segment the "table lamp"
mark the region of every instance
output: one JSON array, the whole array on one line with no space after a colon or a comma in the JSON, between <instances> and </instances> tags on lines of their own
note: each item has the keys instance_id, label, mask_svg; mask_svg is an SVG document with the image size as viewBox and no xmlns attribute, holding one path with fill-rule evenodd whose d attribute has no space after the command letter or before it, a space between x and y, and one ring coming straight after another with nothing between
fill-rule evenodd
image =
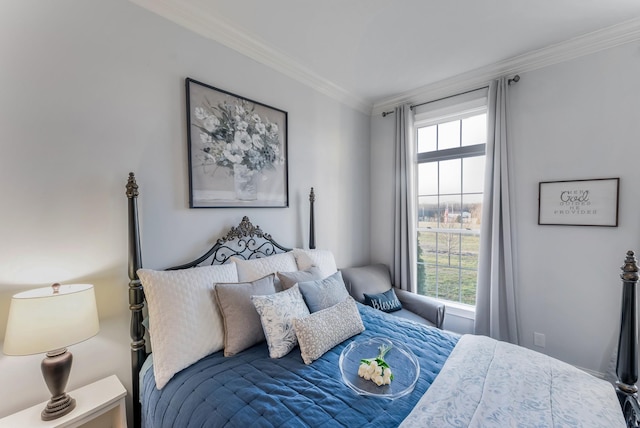
<instances>
[{"instance_id":1,"label":"table lamp","mask_svg":"<svg viewBox=\"0 0 640 428\"><path fill-rule=\"evenodd\" d=\"M41 367L44 379L52 396L41 414L42 420L53 420L71 412L77 403L65 391L72 363L72 355L65 347L84 341L99 333L99 324L93 285L86 284L62 285L56 283L51 286L18 293L12 297L6 331L3 352L7 355L28 355L46 352L46 356L42 362Z\"/></svg>"}]
</instances>

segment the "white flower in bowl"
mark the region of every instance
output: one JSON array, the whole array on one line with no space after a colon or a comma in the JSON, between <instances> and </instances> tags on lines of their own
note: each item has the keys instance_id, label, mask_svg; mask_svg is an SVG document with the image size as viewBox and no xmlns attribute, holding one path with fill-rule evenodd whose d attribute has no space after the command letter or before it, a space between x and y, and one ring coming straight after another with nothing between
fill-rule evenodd
<instances>
[{"instance_id":1,"label":"white flower in bowl","mask_svg":"<svg viewBox=\"0 0 640 428\"><path fill-rule=\"evenodd\" d=\"M387 362L384 360L384 356L391 350L392 346L390 345L381 345L379 348L379 353L377 357L371 358L361 359L358 371L358 375L366 380L372 380L377 386L389 385L393 379L393 374Z\"/></svg>"}]
</instances>

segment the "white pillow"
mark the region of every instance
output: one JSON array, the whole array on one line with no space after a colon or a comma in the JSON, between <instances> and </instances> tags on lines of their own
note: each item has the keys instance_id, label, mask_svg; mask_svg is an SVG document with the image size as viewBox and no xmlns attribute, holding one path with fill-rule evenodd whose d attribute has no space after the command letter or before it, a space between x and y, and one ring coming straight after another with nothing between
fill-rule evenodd
<instances>
[{"instance_id":1,"label":"white pillow","mask_svg":"<svg viewBox=\"0 0 640 428\"><path fill-rule=\"evenodd\" d=\"M154 359L154 374L157 388L162 389L174 374L199 360L205 356L222 349L224 345L224 336L223 321L215 301L214 292L214 284L221 282L227 283L238 281L235 264L226 264L171 271L158 271L143 269L137 271L144 288L148 308L150 328L153 333L150 337Z\"/></svg>"},{"instance_id":2,"label":"white pillow","mask_svg":"<svg viewBox=\"0 0 640 428\"><path fill-rule=\"evenodd\" d=\"M228 260L237 264L238 278L240 282L251 282L273 273L282 272L289 272L298 270L295 257L291 252L288 252L255 259L246 260L233 256Z\"/></svg>"},{"instance_id":3,"label":"white pillow","mask_svg":"<svg viewBox=\"0 0 640 428\"><path fill-rule=\"evenodd\" d=\"M329 250L309 249L293 249L293 253L295 257L298 270L306 270L313 266L319 267L323 277L328 277L337 271L337 268L333 253Z\"/></svg>"},{"instance_id":4,"label":"white pillow","mask_svg":"<svg viewBox=\"0 0 640 428\"><path fill-rule=\"evenodd\" d=\"M251 296L251 300L260 316L261 322L268 346L269 352L271 358L281 358L290 352L298 344L293 325L293 319L306 317L310 314L296 283L296 285L284 291L270 295L259 295Z\"/></svg>"}]
</instances>

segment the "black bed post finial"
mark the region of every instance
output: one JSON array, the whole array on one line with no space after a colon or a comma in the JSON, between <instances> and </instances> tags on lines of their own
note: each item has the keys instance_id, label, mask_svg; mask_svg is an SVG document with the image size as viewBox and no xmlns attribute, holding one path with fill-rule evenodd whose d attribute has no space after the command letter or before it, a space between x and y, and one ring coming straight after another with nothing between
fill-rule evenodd
<instances>
[{"instance_id":1,"label":"black bed post finial","mask_svg":"<svg viewBox=\"0 0 640 428\"><path fill-rule=\"evenodd\" d=\"M314 210L315 194L312 186L309 196L310 206L310 220L309 243L309 249L316 249L315 239L315 235L314 214Z\"/></svg>"},{"instance_id":2,"label":"black bed post finial","mask_svg":"<svg viewBox=\"0 0 640 428\"><path fill-rule=\"evenodd\" d=\"M616 383L618 392L626 395L631 394L636 394L638 390L636 383L638 379L637 356L637 321L636 298L636 288L639 278L637 260L633 251L627 251L625 262L621 268L622 272L620 276L623 282L621 320L621 325L619 338L616 371L618 379Z\"/></svg>"},{"instance_id":3,"label":"black bed post finial","mask_svg":"<svg viewBox=\"0 0 640 428\"><path fill-rule=\"evenodd\" d=\"M145 330L142 324L144 303L143 289L137 274L137 270L142 268L137 205L138 189L134 173L130 172L126 186L126 195L128 199L128 220L129 242L128 274L129 278L129 301L131 314L130 333L131 340L132 378L133 411L134 427L141 427L141 408L138 400L139 394L139 373L146 356L145 336Z\"/></svg>"},{"instance_id":4,"label":"black bed post finial","mask_svg":"<svg viewBox=\"0 0 640 428\"><path fill-rule=\"evenodd\" d=\"M616 391L620 402L627 427L638 427L640 422L640 407L637 394L638 390L636 383L638 379L637 325L636 288L639 278L637 260L633 251L628 251L620 276L623 282L621 320L616 369L617 378Z\"/></svg>"}]
</instances>

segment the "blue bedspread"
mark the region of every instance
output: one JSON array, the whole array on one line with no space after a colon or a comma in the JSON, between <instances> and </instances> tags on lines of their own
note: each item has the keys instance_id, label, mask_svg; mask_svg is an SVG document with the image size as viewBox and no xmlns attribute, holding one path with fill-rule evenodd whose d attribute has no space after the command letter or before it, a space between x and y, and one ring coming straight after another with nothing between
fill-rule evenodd
<instances>
[{"instance_id":1,"label":"blue bedspread","mask_svg":"<svg viewBox=\"0 0 640 428\"><path fill-rule=\"evenodd\" d=\"M297 347L282 359L271 359L265 342L232 357L225 357L219 352L209 355L176 375L161 391L157 390L151 369L144 374L141 387L143 426L148 428L227 427L255 428L262 427L394 427L400 424L432 383L459 339L457 335L410 322L358 304L365 327L365 331L335 347L310 365L305 365ZM414 352L420 362L421 374L413 392L395 400L382 399L357 395L343 383L338 366L339 356L344 347L354 339L382 336L402 342Z\"/></svg>"}]
</instances>

